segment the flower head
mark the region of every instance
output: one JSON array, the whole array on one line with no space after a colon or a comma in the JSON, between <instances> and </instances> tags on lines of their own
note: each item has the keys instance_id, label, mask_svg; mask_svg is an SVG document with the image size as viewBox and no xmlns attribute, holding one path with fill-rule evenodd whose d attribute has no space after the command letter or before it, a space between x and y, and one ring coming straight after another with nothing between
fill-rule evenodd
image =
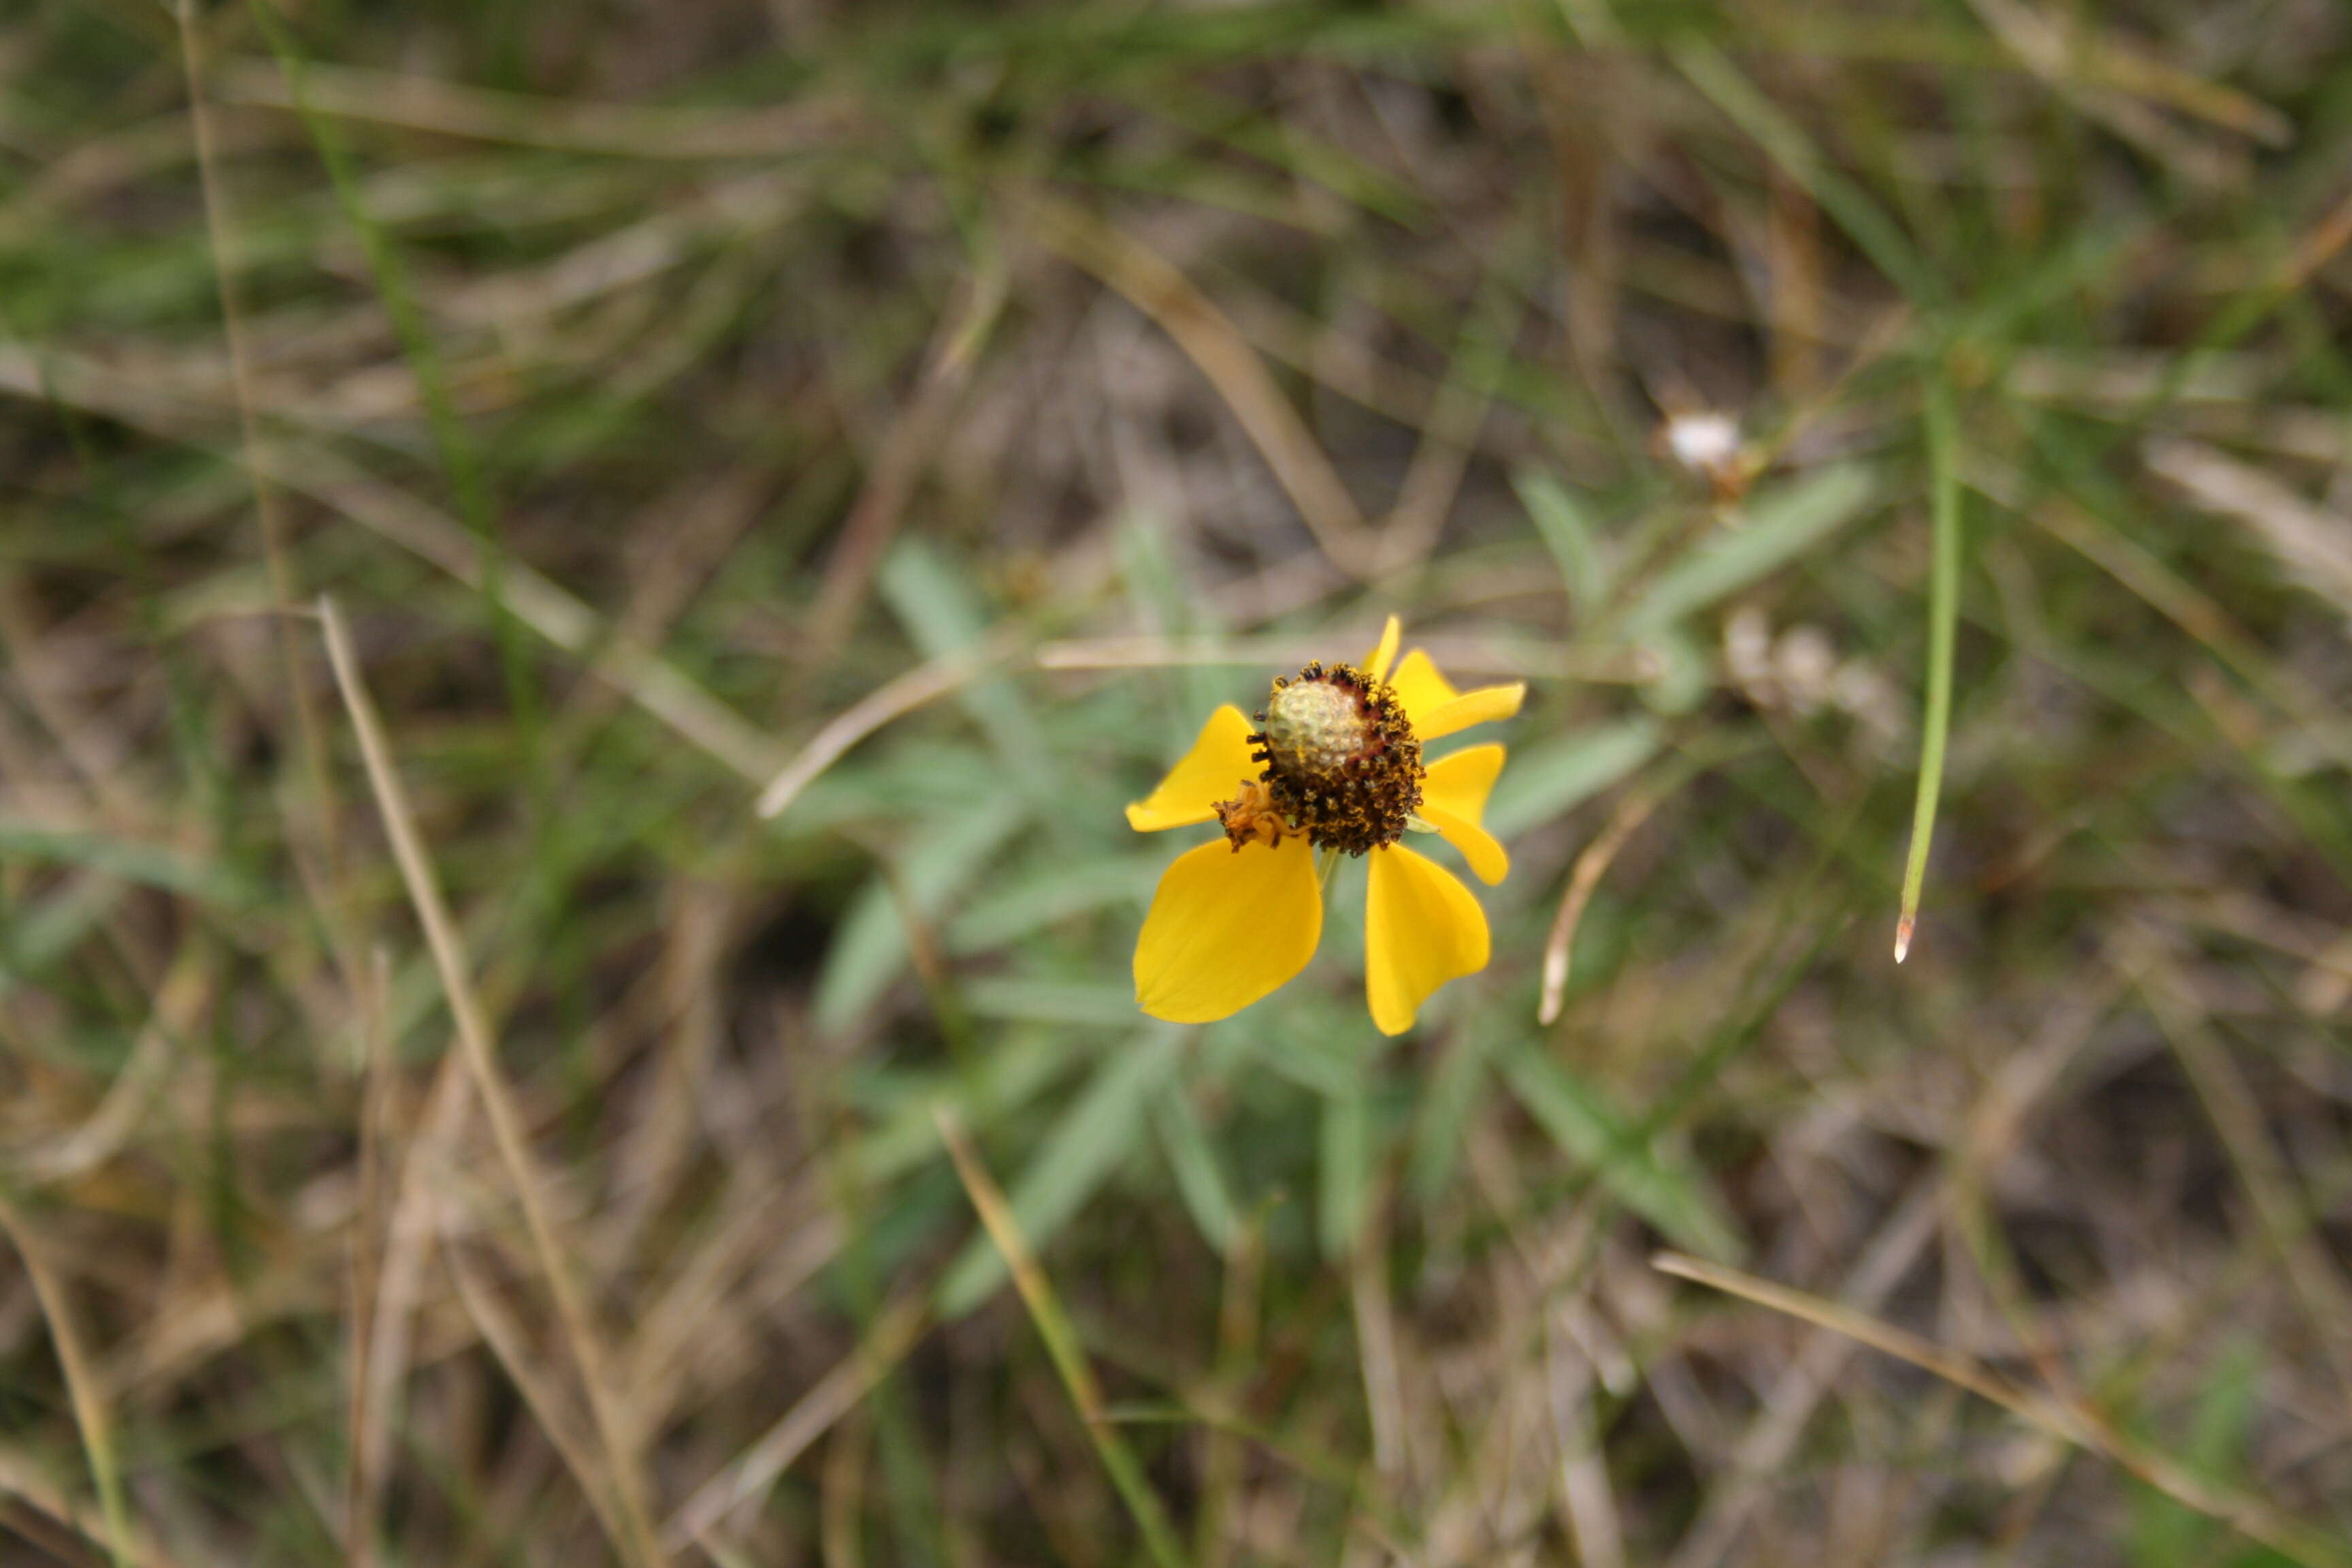
<instances>
[{"instance_id":1,"label":"flower head","mask_svg":"<svg viewBox=\"0 0 2352 1568\"><path fill-rule=\"evenodd\" d=\"M1425 763L1422 746L1472 725L1515 714L1525 693L1521 684L1457 692L1418 648L1395 663L1400 625L1391 616L1380 644L1360 666L1308 664L1296 677L1277 679L1255 721L1229 704L1213 711L1189 752L1149 796L1126 808L1130 826L1144 832L1218 821L1224 836L1181 855L1162 877L1139 941L1134 967L1139 1005L1154 1016L1190 1024L1224 1018L1277 988L1306 966L1318 942L1328 868L1342 854L1369 857L1366 965L1368 999L1375 1025L1391 1036L1411 1027L1420 1005L1448 980L1484 968L1490 946L1484 911L1454 876L1400 842L1408 830L1434 831L1454 847L1482 881L1499 882L1508 858L1479 820L1505 755L1502 746L1485 743Z\"/></svg>"}]
</instances>

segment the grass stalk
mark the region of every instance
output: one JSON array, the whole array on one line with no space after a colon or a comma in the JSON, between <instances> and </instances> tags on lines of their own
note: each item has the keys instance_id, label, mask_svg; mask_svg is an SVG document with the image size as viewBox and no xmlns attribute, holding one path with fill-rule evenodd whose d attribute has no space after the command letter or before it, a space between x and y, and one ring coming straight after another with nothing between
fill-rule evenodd
<instances>
[{"instance_id":1,"label":"grass stalk","mask_svg":"<svg viewBox=\"0 0 2352 1568\"><path fill-rule=\"evenodd\" d=\"M1927 683L1911 838L1901 892L1893 956L1898 964L1906 959L1912 943L1940 795L1949 726L1962 547L1962 521L1958 423L1948 384L1938 376L1927 383L1926 416L1931 485L1932 542Z\"/></svg>"},{"instance_id":2,"label":"grass stalk","mask_svg":"<svg viewBox=\"0 0 2352 1568\"><path fill-rule=\"evenodd\" d=\"M2306 1568L2347 1568L2352 1555L2314 1528L2280 1511L2263 1500L2192 1472L2168 1456L2128 1437L2098 1412L2017 1384L1974 1359L1825 1299L1754 1277L1742 1271L1672 1253L1662 1253L1651 1260L1657 1269L1839 1333L1915 1366L2002 1408L2049 1436L2108 1458L2138 1479L2184 1506L2224 1523Z\"/></svg>"},{"instance_id":3,"label":"grass stalk","mask_svg":"<svg viewBox=\"0 0 2352 1568\"><path fill-rule=\"evenodd\" d=\"M131 1552L129 1513L108 1409L96 1386L74 1313L64 1289L31 1236L14 1203L0 1195L0 1223L18 1254L49 1331L100 1502L109 1557L115 1568L130 1568L135 1560Z\"/></svg>"},{"instance_id":4,"label":"grass stalk","mask_svg":"<svg viewBox=\"0 0 2352 1568\"><path fill-rule=\"evenodd\" d=\"M919 1295L899 1297L882 1310L854 1352L814 1384L743 1454L690 1496L666 1524L665 1539L673 1550L684 1551L690 1544L709 1551L717 1527L733 1511L762 1495L796 1460L837 1424L912 1350L931 1321L927 1302Z\"/></svg>"},{"instance_id":5,"label":"grass stalk","mask_svg":"<svg viewBox=\"0 0 2352 1568\"><path fill-rule=\"evenodd\" d=\"M1107 1416L1102 1393L1074 1328L1029 1246L1009 1205L951 1110L935 1106L934 1118L967 1194L999 1251L1097 1453L1142 1537L1147 1552L1158 1568L1181 1568L1184 1559L1178 1539L1134 1452Z\"/></svg>"},{"instance_id":6,"label":"grass stalk","mask_svg":"<svg viewBox=\"0 0 2352 1568\"><path fill-rule=\"evenodd\" d=\"M445 366L424 321L398 252L369 209L335 121L312 106L303 58L290 31L268 0L248 0L248 8L286 79L289 99L320 155L343 216L352 229L417 389L428 427L460 517L477 539L480 563L478 586L488 609L510 710L535 836L542 840L551 826L541 699L529 663L523 626L505 593L505 548L484 468L457 416Z\"/></svg>"},{"instance_id":7,"label":"grass stalk","mask_svg":"<svg viewBox=\"0 0 2352 1568\"><path fill-rule=\"evenodd\" d=\"M238 283L237 258L219 171L218 139L208 106L202 34L193 0L174 0L172 8L181 55L204 214L242 452L253 494L270 599L278 615L276 637L283 684L291 709L314 813L311 847L331 889L324 926L348 976L350 956L343 931L339 816L320 717L303 672L303 650L299 633L299 583L291 558L290 531L255 396L252 359Z\"/></svg>"},{"instance_id":8,"label":"grass stalk","mask_svg":"<svg viewBox=\"0 0 2352 1568\"><path fill-rule=\"evenodd\" d=\"M520 1114L499 1070L486 1017L474 991L460 942L425 849L378 715L362 679L348 630L333 600L321 596L320 613L332 670L357 737L387 837L438 973L466 1060L488 1120L500 1160L520 1204L530 1240L577 1363L625 1533L618 1543L629 1562L650 1568L668 1561L654 1531L643 1479L612 1392L611 1373L590 1309L572 1275L533 1165Z\"/></svg>"}]
</instances>

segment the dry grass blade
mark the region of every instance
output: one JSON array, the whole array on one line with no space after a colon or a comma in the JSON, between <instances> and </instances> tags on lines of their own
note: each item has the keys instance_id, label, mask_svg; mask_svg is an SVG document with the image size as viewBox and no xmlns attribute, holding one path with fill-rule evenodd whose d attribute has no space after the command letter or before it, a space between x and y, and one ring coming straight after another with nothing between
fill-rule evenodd
<instances>
[{"instance_id":1,"label":"dry grass blade","mask_svg":"<svg viewBox=\"0 0 2352 1568\"><path fill-rule=\"evenodd\" d=\"M594 671L688 741L748 779L767 779L777 767L775 748L765 736L669 662L649 651L608 642L600 617L578 598L517 560L500 564L500 589L513 616L557 647L582 656L602 647ZM282 480L440 567L471 588L481 589L486 570L478 544L456 520L404 490L373 479L330 451L313 448L273 459Z\"/></svg>"},{"instance_id":2,"label":"dry grass blade","mask_svg":"<svg viewBox=\"0 0 2352 1568\"><path fill-rule=\"evenodd\" d=\"M68 691L69 675L47 640L14 573L0 576L0 655L11 684L44 732L43 763L62 764L80 782L100 819L125 825L152 823L159 814L121 775L119 746L110 743L104 725ZM30 770L10 769L9 783L16 784ZM21 743L13 749L21 754L29 749Z\"/></svg>"},{"instance_id":3,"label":"dry grass blade","mask_svg":"<svg viewBox=\"0 0 2352 1568\"><path fill-rule=\"evenodd\" d=\"M89 1520L87 1508L63 1493L35 1454L12 1445L0 1445L0 1498L10 1500L57 1526L60 1542L83 1541L94 1551L106 1550L102 1522ZM130 1543L131 1561L142 1568L181 1568L181 1562L133 1529ZM5 1521L10 1528L20 1528L16 1519ZM63 1557L66 1551L54 1548L58 1556Z\"/></svg>"},{"instance_id":4,"label":"dry grass blade","mask_svg":"<svg viewBox=\"0 0 2352 1568\"><path fill-rule=\"evenodd\" d=\"M2130 1439L2096 1414L2018 1385L1973 1359L1837 1303L1730 1268L1678 1254L1663 1252L1651 1258L1658 1271L1695 1282L1836 1332L1908 1363L2003 1408L2051 1436L2105 1458L2178 1503L2224 1523L2308 1568L2342 1568L2352 1562L2352 1553L2308 1524L2285 1515L2255 1497L2199 1476L2168 1457Z\"/></svg>"},{"instance_id":5,"label":"dry grass blade","mask_svg":"<svg viewBox=\"0 0 2352 1568\"><path fill-rule=\"evenodd\" d=\"M2148 441L2145 452L2150 469L2185 489L2200 505L2246 524L2291 576L2352 615L2352 521L2313 505L2273 477L2205 444L2179 437Z\"/></svg>"},{"instance_id":6,"label":"dry grass blade","mask_svg":"<svg viewBox=\"0 0 2352 1568\"><path fill-rule=\"evenodd\" d=\"M2036 525L2102 569L2192 637L2210 647L2233 668L2253 680L2264 663L2257 642L2219 603L2175 573L2143 546L2062 500L2036 501L2021 474L1997 465L1981 454L1974 454L1967 476L1969 485L2032 520Z\"/></svg>"},{"instance_id":7,"label":"dry grass blade","mask_svg":"<svg viewBox=\"0 0 2352 1568\"><path fill-rule=\"evenodd\" d=\"M2086 114L2190 180L2208 186L2231 179L2242 166L2235 159L2187 135L2156 109L2126 94L2123 83L2146 87L2149 73L2105 68L2106 81L2083 74L2083 62L2128 59L2112 38L2071 37L2054 22L2021 0L1973 0L1973 9L2026 67ZM2275 110L2270 116L2253 115L2250 123L2277 133ZM2235 116L2245 130L2249 117L2240 109ZM2215 94L2198 94L2200 102L2212 103Z\"/></svg>"},{"instance_id":8,"label":"dry grass blade","mask_svg":"<svg viewBox=\"0 0 2352 1568\"><path fill-rule=\"evenodd\" d=\"M979 351L1006 299L1008 276L1000 266L987 270L965 289L935 331L917 391L880 441L864 489L845 520L808 617L808 629L799 656L804 668L820 668L838 654L925 467L933 457L968 382Z\"/></svg>"},{"instance_id":9,"label":"dry grass blade","mask_svg":"<svg viewBox=\"0 0 2352 1568\"><path fill-rule=\"evenodd\" d=\"M984 647L936 658L887 683L823 726L786 765L768 779L756 803L756 815L767 820L781 816L806 786L860 741L893 721L957 689L1004 658L1003 652Z\"/></svg>"},{"instance_id":10,"label":"dry grass blade","mask_svg":"<svg viewBox=\"0 0 2352 1568\"><path fill-rule=\"evenodd\" d=\"M444 1224L441 1250L467 1315L516 1389L534 1420L578 1485L579 1490L614 1549L626 1556L629 1550L629 1530L614 1512L613 1489L580 1425L578 1414L558 1387L533 1366L526 1331L498 1298L496 1289L467 1251L465 1241Z\"/></svg>"},{"instance_id":11,"label":"dry grass blade","mask_svg":"<svg viewBox=\"0 0 2352 1568\"><path fill-rule=\"evenodd\" d=\"M2282 293L2303 288L2317 271L2327 264L2352 241L2352 195L2346 195L2303 235L2288 255L2272 269L2264 280L2267 289Z\"/></svg>"},{"instance_id":12,"label":"dry grass blade","mask_svg":"<svg viewBox=\"0 0 2352 1568\"><path fill-rule=\"evenodd\" d=\"M5 1229L33 1286L65 1381L103 1515L103 1539L111 1561L120 1568L139 1560L132 1548L131 1530L108 1410L96 1387L76 1318L63 1287L13 1204L0 1196L0 1229Z\"/></svg>"},{"instance_id":13,"label":"dry grass blade","mask_svg":"<svg viewBox=\"0 0 2352 1568\"><path fill-rule=\"evenodd\" d=\"M1079 207L1051 198L1036 198L1025 206L1043 242L1102 280L1166 331L1212 383L1263 455L1325 554L1341 572L1367 580L1381 568L1380 545L1330 461L1238 329L1179 268L1145 246Z\"/></svg>"},{"instance_id":14,"label":"dry grass blade","mask_svg":"<svg viewBox=\"0 0 2352 1568\"><path fill-rule=\"evenodd\" d=\"M608 1383L607 1358L546 1204L515 1106L497 1064L487 1022L476 997L465 954L422 843L378 717L362 681L348 631L332 599L320 598L320 613L333 673L356 732L387 837L440 977L466 1061L490 1124L499 1153L523 1212L531 1242L581 1373L606 1467L613 1479L631 1559L650 1566L667 1559L653 1531L643 1475Z\"/></svg>"},{"instance_id":15,"label":"dry grass blade","mask_svg":"<svg viewBox=\"0 0 2352 1568\"><path fill-rule=\"evenodd\" d=\"M804 1452L845 1415L914 1345L930 1321L928 1307L919 1298L908 1297L887 1307L860 1347L804 1394L778 1422L727 1468L699 1488L665 1525L665 1542L675 1551L702 1541L736 1509L763 1494Z\"/></svg>"},{"instance_id":16,"label":"dry grass blade","mask_svg":"<svg viewBox=\"0 0 2352 1568\"><path fill-rule=\"evenodd\" d=\"M1405 1394L1394 1305L1390 1297L1387 1277L1387 1237L1381 1202L1376 1199L1368 1205L1365 1221L1349 1258L1348 1284L1358 1343L1360 1373L1366 1397L1366 1410L1372 1435L1372 1465L1384 1480L1392 1484L1403 1480L1409 1467Z\"/></svg>"},{"instance_id":17,"label":"dry grass blade","mask_svg":"<svg viewBox=\"0 0 2352 1568\"><path fill-rule=\"evenodd\" d=\"M1163 1568L1181 1568L1182 1551L1139 1463L1118 1430L1107 1421L1101 1388L1052 1287L1031 1249L1008 1203L950 1110L943 1105L935 1108L934 1117L966 1192L1005 1262L1015 1287L1043 1340L1090 1440L1142 1536L1148 1554Z\"/></svg>"},{"instance_id":18,"label":"dry grass blade","mask_svg":"<svg viewBox=\"0 0 2352 1568\"><path fill-rule=\"evenodd\" d=\"M1135 637L1060 640L1042 644L1024 657L1006 640L931 660L888 681L824 724L782 768L767 780L754 808L763 820L780 816L807 786L863 740L897 720L952 692L1000 665L1026 663L1044 670L1092 670L1183 667L1293 667L1328 652L1328 638L1274 637L1190 638ZM1574 649L1557 649L1549 659L1500 658L1429 642L1428 650L1456 673L1640 682L1655 675L1638 653L1584 655Z\"/></svg>"},{"instance_id":19,"label":"dry grass blade","mask_svg":"<svg viewBox=\"0 0 2352 1568\"><path fill-rule=\"evenodd\" d=\"M389 953L380 945L373 949L362 1001L358 1191L348 1246L346 1444L343 1550L352 1568L373 1568L378 1557L374 1528L376 1497L369 1467L365 1464L371 1425L374 1312L380 1300L385 1153L394 1077L388 1003L392 985Z\"/></svg>"},{"instance_id":20,"label":"dry grass blade","mask_svg":"<svg viewBox=\"0 0 2352 1568\"><path fill-rule=\"evenodd\" d=\"M596 613L570 592L518 560L506 560L499 566L499 588L510 613L551 644L572 655L598 654L593 672L691 743L749 780L766 780L782 765L773 742L680 669L651 650L612 637ZM368 472L327 446L279 439L244 454L258 491L277 497L279 488L309 498L431 563L478 593L485 586L485 566L478 542L457 519L416 496ZM151 388L95 364L64 359L52 365L56 396L169 438L205 446L206 430L190 420L184 409L158 404ZM32 356L0 350L0 391L31 398L44 395L44 381Z\"/></svg>"},{"instance_id":21,"label":"dry grass blade","mask_svg":"<svg viewBox=\"0 0 2352 1568\"><path fill-rule=\"evenodd\" d=\"M436 1229L437 1175L449 1162L472 1109L458 1052L445 1055L421 1116L394 1142L405 1145L368 1315L366 1352L354 1375L365 1377L354 1397L352 1509L354 1534L369 1552L391 1475L394 1426L415 1335L415 1316L425 1288L428 1260Z\"/></svg>"},{"instance_id":22,"label":"dry grass blade","mask_svg":"<svg viewBox=\"0 0 2352 1568\"><path fill-rule=\"evenodd\" d=\"M2301 725L2313 743L2350 758L2343 741L2330 734L2332 705L2294 665L2270 658L2246 626L2213 598L2171 569L2154 553L2114 526L2059 500L2028 507L2015 475L1981 466L1971 472L1971 484L2028 515L2036 525L2103 570L2205 647L2219 660ZM2226 510L2217 491L2212 500L2216 510Z\"/></svg>"},{"instance_id":23,"label":"dry grass blade","mask_svg":"<svg viewBox=\"0 0 2352 1568\"><path fill-rule=\"evenodd\" d=\"M2246 1191L2261 1230L2319 1344L2341 1400L2352 1408L2352 1288L2313 1232L2313 1208L2265 1123L2264 1108L2209 1024L2205 1007L2152 938L2145 953L2135 953L2140 994L2200 1096Z\"/></svg>"},{"instance_id":24,"label":"dry grass blade","mask_svg":"<svg viewBox=\"0 0 2352 1568\"><path fill-rule=\"evenodd\" d=\"M289 529L281 495L270 472L264 428L257 418L251 352L239 289L236 257L219 175L215 134L207 103L203 29L193 0L173 0L173 14L180 48L205 217L243 453L250 476L265 566L277 610L276 632L285 692L295 718L299 749L311 788L314 841L310 847L332 878L340 863L340 833L321 721L303 671L302 651L293 614L299 590L291 560ZM339 936L337 909L330 907L329 931Z\"/></svg>"},{"instance_id":25,"label":"dry grass blade","mask_svg":"<svg viewBox=\"0 0 2352 1568\"><path fill-rule=\"evenodd\" d=\"M1599 1373L1575 1308L1556 1308L1542 1328L1543 1363L1555 1452L1560 1514L1583 1568L1625 1568L1627 1559L1623 1514L1612 1484L1603 1440L1603 1420L1595 1405Z\"/></svg>"},{"instance_id":26,"label":"dry grass blade","mask_svg":"<svg viewBox=\"0 0 2352 1568\"><path fill-rule=\"evenodd\" d=\"M152 1017L141 1031L127 1060L117 1073L96 1110L71 1131L25 1156L19 1166L24 1175L37 1182L58 1182L85 1173L114 1157L132 1138L142 1119L162 1089L186 1037L213 999L215 981L206 943L190 941L182 946L157 994Z\"/></svg>"},{"instance_id":27,"label":"dry grass blade","mask_svg":"<svg viewBox=\"0 0 2352 1568\"><path fill-rule=\"evenodd\" d=\"M820 98L758 111L669 109L630 103L589 103L463 86L405 71L377 71L338 66L308 67L311 107L331 115L488 142L645 159L767 159L828 142L856 121L854 100L846 96ZM223 97L226 101L294 111L299 106L275 64L265 59L226 62Z\"/></svg>"},{"instance_id":28,"label":"dry grass blade","mask_svg":"<svg viewBox=\"0 0 2352 1568\"><path fill-rule=\"evenodd\" d=\"M1570 880L1547 937L1543 952L1538 1023L1548 1026L1557 1021L1563 1009L1575 934L1592 895L1620 850L1664 797L1668 788L1661 785L1640 790L1622 800L1600 835L1580 855L1571 872Z\"/></svg>"},{"instance_id":29,"label":"dry grass blade","mask_svg":"<svg viewBox=\"0 0 2352 1568\"><path fill-rule=\"evenodd\" d=\"M1495 400L1488 375L1468 366L1481 355L1467 341L1456 350L1454 366L1433 397L1414 450L1390 510L1376 525L1383 547L1382 564L1391 572L1417 568L1428 560L1461 493L1480 434L1488 422Z\"/></svg>"},{"instance_id":30,"label":"dry grass blade","mask_svg":"<svg viewBox=\"0 0 2352 1568\"><path fill-rule=\"evenodd\" d=\"M1713 1568L1727 1557L1771 1479L1788 1462L1813 1413L1845 1364L1855 1342L1849 1337L1826 1331L1814 1335L1771 1384L1761 1412L1732 1452L1732 1477L1715 1486L1671 1561L1670 1568ZM1860 1308L1875 1308L1892 1293L1935 1234L1939 1207L1938 1184L1933 1177L1922 1179L1883 1225L1849 1279L1845 1293Z\"/></svg>"}]
</instances>

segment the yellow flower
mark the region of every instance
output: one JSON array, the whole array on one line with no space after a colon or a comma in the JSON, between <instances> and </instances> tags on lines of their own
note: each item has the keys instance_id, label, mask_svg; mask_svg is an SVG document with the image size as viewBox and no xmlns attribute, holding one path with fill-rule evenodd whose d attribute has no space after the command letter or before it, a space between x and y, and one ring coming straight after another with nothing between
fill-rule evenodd
<instances>
[{"instance_id":1,"label":"yellow flower","mask_svg":"<svg viewBox=\"0 0 2352 1568\"><path fill-rule=\"evenodd\" d=\"M1480 824L1486 801L1506 756L1502 745L1483 743L1423 765L1421 744L1517 712L1523 684L1458 692L1418 648L1393 668L1401 628L1393 616L1363 667L1308 665L1295 678L1277 679L1256 724L1230 704L1213 711L1192 748L1148 797L1126 807L1130 826L1147 833L1219 821L1225 836L1181 854L1160 879L1133 959L1138 1001L1146 1014L1172 1022L1206 1023L1230 1016L1284 984L1311 959L1320 934L1323 885L1339 853L1369 855L1366 971L1370 1016L1384 1035L1410 1029L1421 1004L1450 979L1482 970L1489 956L1488 927L1477 900L1453 874L1398 842L1408 828L1433 830L1452 843L1483 882L1497 884L1508 869L1506 851Z\"/></svg>"}]
</instances>

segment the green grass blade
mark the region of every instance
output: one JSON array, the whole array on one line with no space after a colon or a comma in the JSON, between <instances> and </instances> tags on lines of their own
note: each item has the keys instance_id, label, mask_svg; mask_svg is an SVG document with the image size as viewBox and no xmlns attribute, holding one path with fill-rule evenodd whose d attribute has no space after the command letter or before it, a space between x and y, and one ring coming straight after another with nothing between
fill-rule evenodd
<instances>
[{"instance_id":1,"label":"green grass blade","mask_svg":"<svg viewBox=\"0 0 2352 1568\"><path fill-rule=\"evenodd\" d=\"M1723 51L1712 43L1694 40L1670 47L1667 54L1686 78L1772 158L1776 164L1813 198L1881 271L1919 306L1940 302L1943 286L1898 225L1862 186L1830 165L1798 122L1744 75Z\"/></svg>"},{"instance_id":2,"label":"green grass blade","mask_svg":"<svg viewBox=\"0 0 2352 1568\"><path fill-rule=\"evenodd\" d=\"M435 447L458 510L481 551L480 591L488 612L506 694L515 720L516 744L537 831L546 832L550 816L542 745L543 718L539 689L530 664L524 628L504 592L505 545L481 463L458 418L445 371L396 249L369 210L334 120L314 108L306 87L305 61L292 35L268 0L249 0L248 7L287 81L289 94L320 156L343 216L352 230L416 386Z\"/></svg>"},{"instance_id":3,"label":"green grass blade","mask_svg":"<svg viewBox=\"0 0 2352 1568\"><path fill-rule=\"evenodd\" d=\"M938 1125L963 1184L1003 1267L1008 1269L1105 1468L1139 1531L1150 1557L1160 1568L1181 1568L1184 1557L1175 1533L1138 1459L1117 1427L1108 1422L1101 1392L1076 1331L1043 1269L1038 1265L1011 1206L982 1164L965 1132L944 1106L937 1113Z\"/></svg>"},{"instance_id":4,"label":"green grass blade","mask_svg":"<svg viewBox=\"0 0 2352 1568\"><path fill-rule=\"evenodd\" d=\"M1094 1195L1118 1165L1147 1139L1152 1102L1169 1093L1179 1058L1180 1033L1164 1026L1140 1041L1116 1047L1013 1183L1010 1205L1024 1237L1039 1245L1055 1236ZM1005 1260L999 1250L976 1238L950 1268L939 1287L936 1303L941 1319L951 1321L975 1309L1003 1283Z\"/></svg>"},{"instance_id":5,"label":"green grass blade","mask_svg":"<svg viewBox=\"0 0 2352 1568\"><path fill-rule=\"evenodd\" d=\"M1917 789L1909 851L1903 883L1893 956L1898 964L1906 958L1913 936L1939 799L1949 722L1962 542L1958 421L1947 384L1932 379L1927 388L1926 416L1930 468L1933 549L1930 582L1929 665Z\"/></svg>"}]
</instances>

